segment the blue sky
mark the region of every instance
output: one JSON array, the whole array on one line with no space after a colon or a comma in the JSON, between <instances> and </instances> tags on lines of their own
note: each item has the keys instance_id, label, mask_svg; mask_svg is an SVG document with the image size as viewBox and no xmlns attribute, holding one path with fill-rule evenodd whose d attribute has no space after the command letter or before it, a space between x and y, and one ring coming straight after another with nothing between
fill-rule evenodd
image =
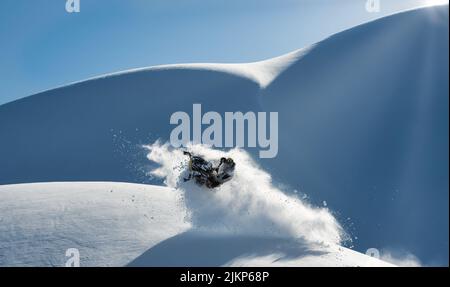
<instances>
[{"instance_id":1,"label":"blue sky","mask_svg":"<svg viewBox=\"0 0 450 287\"><path fill-rule=\"evenodd\" d=\"M168 0L81 0L81 12L69 14L65 10L65 0L3 0L0 6L0 104L72 82L98 75L127 69L161 64L191 62L248 62L273 57L311 44L339 31L382 16L424 4L425 0L381 0L381 12L369 14L364 7L367 0L211 0L186 0L182 1Z\"/></svg>"}]
</instances>

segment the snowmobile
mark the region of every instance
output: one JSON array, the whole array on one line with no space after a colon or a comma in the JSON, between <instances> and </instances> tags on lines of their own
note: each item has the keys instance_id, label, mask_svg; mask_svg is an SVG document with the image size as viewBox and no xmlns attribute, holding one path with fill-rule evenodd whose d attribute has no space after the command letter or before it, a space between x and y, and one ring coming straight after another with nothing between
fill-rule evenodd
<instances>
[{"instance_id":1,"label":"snowmobile","mask_svg":"<svg viewBox=\"0 0 450 287\"><path fill-rule=\"evenodd\" d=\"M190 152L184 151L183 154L189 156L189 165L188 163L189 174L187 178L184 178L184 182L194 179L197 184L201 186L205 186L209 188L215 188L228 181L233 177L235 165L234 161L230 158L221 158L219 165L217 167L213 167L213 164L199 156L193 156Z\"/></svg>"}]
</instances>

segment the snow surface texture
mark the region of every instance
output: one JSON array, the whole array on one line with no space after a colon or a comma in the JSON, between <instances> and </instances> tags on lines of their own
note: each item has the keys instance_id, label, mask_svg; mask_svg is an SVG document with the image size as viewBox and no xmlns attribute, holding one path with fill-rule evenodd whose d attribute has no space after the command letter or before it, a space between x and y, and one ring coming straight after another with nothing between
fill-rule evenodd
<instances>
[{"instance_id":1,"label":"snow surface texture","mask_svg":"<svg viewBox=\"0 0 450 287\"><path fill-rule=\"evenodd\" d=\"M250 234L230 234L198 231L185 221L186 210L182 201L182 194L178 191L165 187L125 183L97 182L66 182L62 183L43 183L8 185L0 186L0 266L64 266L67 260L66 249L77 248L80 252L80 266L264 266L392 266L379 260L333 244L328 245L307 243L282 237L260 236Z\"/></svg>"},{"instance_id":2,"label":"snow surface texture","mask_svg":"<svg viewBox=\"0 0 450 287\"><path fill-rule=\"evenodd\" d=\"M189 228L184 219L185 209L180 199L180 192L163 187L122 183L98 182L87 182L69 183L38 183L0 186L0 266L64 266L67 260L66 249L76 248L80 251L81 266L123 266L154 245Z\"/></svg>"},{"instance_id":3,"label":"snow surface texture","mask_svg":"<svg viewBox=\"0 0 450 287\"><path fill-rule=\"evenodd\" d=\"M259 161L254 150L247 150L276 182L286 184L288 190L298 190L309 195L316 204L322 201L353 223L350 232L356 232L355 247L364 253L366 249L402 246L425 261L436 261L448 266L448 197L449 193L448 166L448 98L448 6L415 10L398 14L347 30L312 46L271 60L246 64L184 64L153 67L103 76L47 91L0 106L0 184L8 184L55 181L106 181L160 184L161 180L146 176L151 167L141 146L158 140L167 141L173 126L169 125L169 116L176 111L191 111L193 103L201 103L204 111L228 112L233 111L257 111L279 112L279 152L277 158ZM331 235L329 227L320 230ZM262 220L276 220L271 216ZM293 229L283 226L282 231Z\"/></svg>"}]
</instances>

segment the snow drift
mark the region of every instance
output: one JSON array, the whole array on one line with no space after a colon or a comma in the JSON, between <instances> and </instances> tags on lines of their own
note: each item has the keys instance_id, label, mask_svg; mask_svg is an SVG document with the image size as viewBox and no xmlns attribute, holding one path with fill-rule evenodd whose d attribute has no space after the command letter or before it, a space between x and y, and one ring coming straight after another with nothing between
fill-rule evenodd
<instances>
[{"instance_id":1,"label":"snow drift","mask_svg":"<svg viewBox=\"0 0 450 287\"><path fill-rule=\"evenodd\" d=\"M392 266L387 263L360 253L333 244L329 246L307 243L301 240L292 241L285 238L274 238L250 235L196 232L185 219L186 212L181 192L166 187L126 183L102 182L62 182L7 185L0 186L0 266L64 266L67 260L66 249L77 248L80 255L80 266L234 266Z\"/></svg>"},{"instance_id":2,"label":"snow drift","mask_svg":"<svg viewBox=\"0 0 450 287\"><path fill-rule=\"evenodd\" d=\"M200 187L191 181L186 183L182 180L185 176L186 158L180 150L171 148L168 144L161 144L157 142L147 147L149 150L148 159L161 165L151 173L164 178L168 187L175 188L184 191L184 199L192 225L197 228L215 232L280 237L291 239L303 239L311 242L340 244L345 235L341 227L331 213L325 208L313 208L297 197L287 195L273 184L270 175L261 169L244 150L234 149L227 152L215 150L202 145L190 145L189 150L209 161L216 161L222 157L232 157L236 164L235 175L232 180L215 189Z\"/></svg>"}]
</instances>

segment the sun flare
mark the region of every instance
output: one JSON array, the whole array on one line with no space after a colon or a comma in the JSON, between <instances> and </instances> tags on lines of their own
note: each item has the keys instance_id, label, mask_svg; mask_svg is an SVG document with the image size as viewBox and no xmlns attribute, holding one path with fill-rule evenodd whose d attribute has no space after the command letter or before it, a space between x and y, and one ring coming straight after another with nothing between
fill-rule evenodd
<instances>
[{"instance_id":1,"label":"sun flare","mask_svg":"<svg viewBox=\"0 0 450 287\"><path fill-rule=\"evenodd\" d=\"M425 3L422 3L426 6L433 6L440 5L449 4L449 0L424 0L423 2Z\"/></svg>"}]
</instances>

